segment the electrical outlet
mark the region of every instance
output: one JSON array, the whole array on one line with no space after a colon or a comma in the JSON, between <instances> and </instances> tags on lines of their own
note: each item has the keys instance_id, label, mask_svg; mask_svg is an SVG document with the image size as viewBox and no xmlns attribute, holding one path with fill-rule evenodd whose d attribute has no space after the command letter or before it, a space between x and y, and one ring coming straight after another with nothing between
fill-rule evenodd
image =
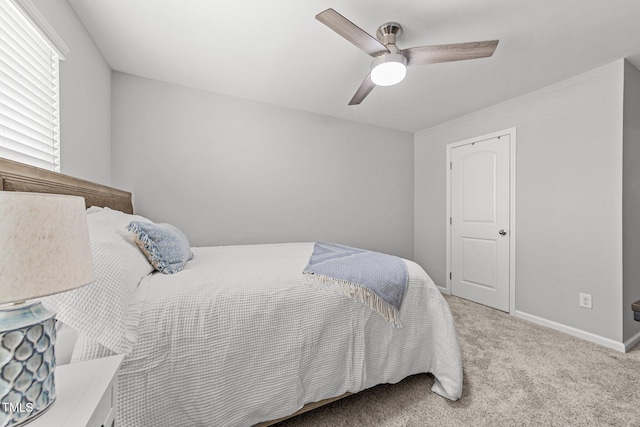
<instances>
[{"instance_id":1,"label":"electrical outlet","mask_svg":"<svg viewBox=\"0 0 640 427\"><path fill-rule=\"evenodd\" d=\"M580 307L589 308L587 309L592 309L592 298L591 294L580 293L579 296L579 303Z\"/></svg>"}]
</instances>

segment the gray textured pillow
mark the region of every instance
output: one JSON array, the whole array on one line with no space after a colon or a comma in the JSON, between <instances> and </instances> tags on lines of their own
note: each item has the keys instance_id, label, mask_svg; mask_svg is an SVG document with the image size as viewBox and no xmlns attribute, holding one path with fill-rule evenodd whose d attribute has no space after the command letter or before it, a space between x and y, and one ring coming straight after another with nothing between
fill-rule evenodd
<instances>
[{"instance_id":1,"label":"gray textured pillow","mask_svg":"<svg viewBox=\"0 0 640 427\"><path fill-rule=\"evenodd\" d=\"M168 224L159 224L134 221L127 226L127 230L131 231L135 236L135 241L138 246L147 257L152 266L157 270L165 274L173 274L181 271L184 267L187 261L193 258L193 254L186 236L175 226Z\"/></svg>"}]
</instances>

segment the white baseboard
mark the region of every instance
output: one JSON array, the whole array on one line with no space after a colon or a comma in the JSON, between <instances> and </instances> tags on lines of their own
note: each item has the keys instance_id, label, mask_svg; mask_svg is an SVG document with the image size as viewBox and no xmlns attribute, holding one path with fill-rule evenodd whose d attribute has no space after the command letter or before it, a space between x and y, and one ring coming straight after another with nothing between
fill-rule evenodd
<instances>
[{"instance_id":1,"label":"white baseboard","mask_svg":"<svg viewBox=\"0 0 640 427\"><path fill-rule=\"evenodd\" d=\"M624 342L625 352L626 352L630 351L633 347L639 343L640 343L640 332L638 332L632 337L628 340Z\"/></svg>"},{"instance_id":2,"label":"white baseboard","mask_svg":"<svg viewBox=\"0 0 640 427\"><path fill-rule=\"evenodd\" d=\"M450 293L447 289L446 287L442 287L437 285L436 286L441 293L442 294L446 295L450 295Z\"/></svg>"},{"instance_id":3,"label":"white baseboard","mask_svg":"<svg viewBox=\"0 0 640 427\"><path fill-rule=\"evenodd\" d=\"M640 332L630 340L624 343L615 341L598 335L546 319L533 315L516 310L514 316L558 331L613 349L624 353L634 346L628 346L636 339L635 343L640 342Z\"/></svg>"}]
</instances>

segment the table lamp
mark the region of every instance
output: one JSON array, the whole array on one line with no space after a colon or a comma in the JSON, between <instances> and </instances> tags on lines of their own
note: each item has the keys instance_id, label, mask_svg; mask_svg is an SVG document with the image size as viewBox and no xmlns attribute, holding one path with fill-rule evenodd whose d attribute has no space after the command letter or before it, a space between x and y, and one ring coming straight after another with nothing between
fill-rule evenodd
<instances>
[{"instance_id":1,"label":"table lamp","mask_svg":"<svg viewBox=\"0 0 640 427\"><path fill-rule=\"evenodd\" d=\"M56 396L54 379L56 330L54 313L50 312L38 301L29 300L70 290L86 285L94 280L94 274L85 209L84 199L79 197L37 193L27 193L0 191L0 427L11 427L21 425L42 414L54 401Z\"/></svg>"}]
</instances>

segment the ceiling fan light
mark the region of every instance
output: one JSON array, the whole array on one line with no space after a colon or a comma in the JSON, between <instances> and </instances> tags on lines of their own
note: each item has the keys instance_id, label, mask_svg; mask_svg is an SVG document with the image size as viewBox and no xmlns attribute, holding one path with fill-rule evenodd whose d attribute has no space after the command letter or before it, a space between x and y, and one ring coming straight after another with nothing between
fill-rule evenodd
<instances>
[{"instance_id":1,"label":"ceiling fan light","mask_svg":"<svg viewBox=\"0 0 640 427\"><path fill-rule=\"evenodd\" d=\"M385 54L374 59L371 70L371 80L378 86L389 86L394 85L402 81L406 75L406 58L400 54Z\"/></svg>"}]
</instances>

